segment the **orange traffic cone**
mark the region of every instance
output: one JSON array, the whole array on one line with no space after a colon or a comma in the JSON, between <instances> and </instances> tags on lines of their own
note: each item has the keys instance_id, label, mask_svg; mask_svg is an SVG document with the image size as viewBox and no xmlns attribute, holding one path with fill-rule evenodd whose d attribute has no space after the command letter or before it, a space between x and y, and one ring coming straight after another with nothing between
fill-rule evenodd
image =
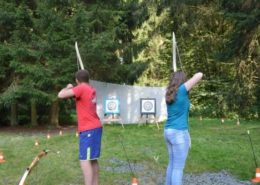
<instances>
[{"instance_id":1,"label":"orange traffic cone","mask_svg":"<svg viewBox=\"0 0 260 185\"><path fill-rule=\"evenodd\" d=\"M131 185L138 185L138 181L137 178L134 177L133 176L132 181Z\"/></svg>"},{"instance_id":2,"label":"orange traffic cone","mask_svg":"<svg viewBox=\"0 0 260 185\"><path fill-rule=\"evenodd\" d=\"M252 183L259 183L260 181L260 168L256 168L256 177L250 181L252 181Z\"/></svg>"},{"instance_id":3,"label":"orange traffic cone","mask_svg":"<svg viewBox=\"0 0 260 185\"><path fill-rule=\"evenodd\" d=\"M5 162L3 153L0 152L0 164Z\"/></svg>"}]
</instances>

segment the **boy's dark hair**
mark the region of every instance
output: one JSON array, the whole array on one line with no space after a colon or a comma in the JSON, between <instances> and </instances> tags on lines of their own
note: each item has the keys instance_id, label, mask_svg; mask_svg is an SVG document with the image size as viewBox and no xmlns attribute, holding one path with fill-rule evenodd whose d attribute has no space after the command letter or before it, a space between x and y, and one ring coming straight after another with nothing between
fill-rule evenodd
<instances>
[{"instance_id":1,"label":"boy's dark hair","mask_svg":"<svg viewBox=\"0 0 260 185\"><path fill-rule=\"evenodd\" d=\"M77 71L75 75L76 79L80 82L84 82L89 83L89 72L86 70L80 70L78 71Z\"/></svg>"}]
</instances>

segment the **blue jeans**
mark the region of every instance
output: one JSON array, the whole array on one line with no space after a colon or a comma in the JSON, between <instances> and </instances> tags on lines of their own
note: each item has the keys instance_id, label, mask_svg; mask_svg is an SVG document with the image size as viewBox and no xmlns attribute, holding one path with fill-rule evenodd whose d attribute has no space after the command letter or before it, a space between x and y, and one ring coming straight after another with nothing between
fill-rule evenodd
<instances>
[{"instance_id":1,"label":"blue jeans","mask_svg":"<svg viewBox=\"0 0 260 185\"><path fill-rule=\"evenodd\" d=\"M168 150L169 156L169 163L167 168L166 177L166 181L165 185L182 185L183 171L185 166L185 162L188 155L188 153L190 146L190 136L188 130L164 129L164 135Z\"/></svg>"}]
</instances>

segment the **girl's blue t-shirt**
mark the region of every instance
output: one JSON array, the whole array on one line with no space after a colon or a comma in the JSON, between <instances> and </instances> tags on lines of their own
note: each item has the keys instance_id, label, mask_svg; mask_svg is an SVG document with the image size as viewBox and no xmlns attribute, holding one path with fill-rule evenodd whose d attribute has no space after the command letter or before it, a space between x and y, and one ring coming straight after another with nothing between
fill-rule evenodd
<instances>
[{"instance_id":1,"label":"girl's blue t-shirt","mask_svg":"<svg viewBox=\"0 0 260 185\"><path fill-rule=\"evenodd\" d=\"M168 112L167 120L165 126L166 129L169 128L180 130L187 130L189 127L188 120L190 104L188 93L188 92L184 84L182 84L178 89L176 95L176 97L173 103L169 104L167 104L167 114Z\"/></svg>"}]
</instances>

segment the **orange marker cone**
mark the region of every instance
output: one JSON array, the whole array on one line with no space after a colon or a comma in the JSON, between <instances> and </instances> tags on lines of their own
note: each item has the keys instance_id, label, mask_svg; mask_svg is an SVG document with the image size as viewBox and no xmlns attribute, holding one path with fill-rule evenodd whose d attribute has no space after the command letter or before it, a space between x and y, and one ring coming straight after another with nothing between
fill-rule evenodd
<instances>
[{"instance_id":1,"label":"orange marker cone","mask_svg":"<svg viewBox=\"0 0 260 185\"><path fill-rule=\"evenodd\" d=\"M3 153L0 152L0 164L5 162Z\"/></svg>"},{"instance_id":2,"label":"orange marker cone","mask_svg":"<svg viewBox=\"0 0 260 185\"><path fill-rule=\"evenodd\" d=\"M35 142L35 146L39 146L39 143L37 139Z\"/></svg>"},{"instance_id":3,"label":"orange marker cone","mask_svg":"<svg viewBox=\"0 0 260 185\"><path fill-rule=\"evenodd\" d=\"M131 185L138 185L138 181L137 178L134 177L133 176L132 181Z\"/></svg>"},{"instance_id":4,"label":"orange marker cone","mask_svg":"<svg viewBox=\"0 0 260 185\"><path fill-rule=\"evenodd\" d=\"M260 168L256 168L256 177L250 181L252 181L252 183L260 183Z\"/></svg>"}]
</instances>

